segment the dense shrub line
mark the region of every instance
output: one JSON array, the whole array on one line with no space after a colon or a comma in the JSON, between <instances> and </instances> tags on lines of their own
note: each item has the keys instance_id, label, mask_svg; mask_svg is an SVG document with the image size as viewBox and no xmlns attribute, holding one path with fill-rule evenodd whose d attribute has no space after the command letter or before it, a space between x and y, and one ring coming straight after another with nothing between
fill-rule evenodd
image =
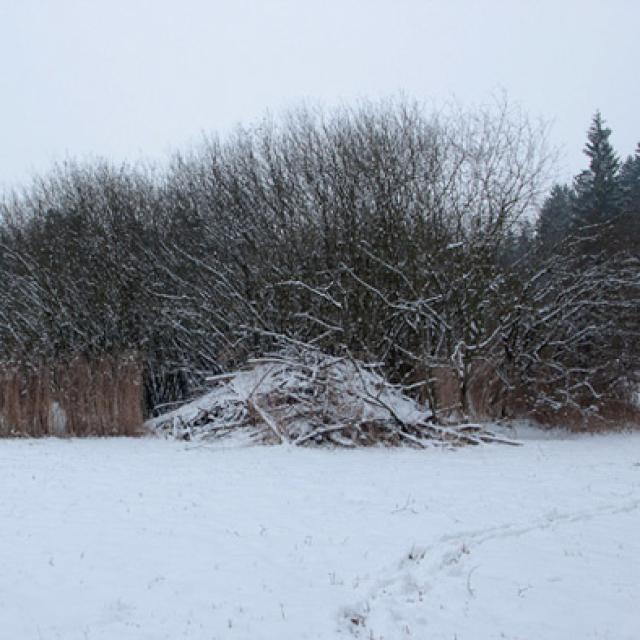
<instances>
[{"instance_id":1,"label":"dense shrub line","mask_svg":"<svg viewBox=\"0 0 640 640\"><path fill-rule=\"evenodd\" d=\"M622 252L606 243L608 222L578 228L550 250L548 235L543 248L523 231L546 187L548 160L542 129L506 105L467 112L459 110L428 114L414 104L395 102L324 113L306 108L237 132L224 141L214 137L188 153L175 155L166 171L106 163L64 164L18 193L7 194L0 208L0 359L37 365L79 355L90 357L135 352L144 360L147 412L158 411L199 391L205 375L222 371L284 344L310 344L324 351L383 363L390 378L420 394L442 416L532 414L540 418L585 419L614 406L628 407L638 370L638 254L631 247ZM443 401L442 380L455 392Z\"/></svg>"}]
</instances>

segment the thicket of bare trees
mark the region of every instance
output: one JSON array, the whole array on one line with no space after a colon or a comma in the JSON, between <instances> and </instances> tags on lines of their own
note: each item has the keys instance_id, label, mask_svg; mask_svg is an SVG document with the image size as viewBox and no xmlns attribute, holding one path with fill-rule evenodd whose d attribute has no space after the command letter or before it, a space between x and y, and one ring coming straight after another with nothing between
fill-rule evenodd
<instances>
[{"instance_id":1,"label":"thicket of bare trees","mask_svg":"<svg viewBox=\"0 0 640 640\"><path fill-rule=\"evenodd\" d=\"M383 363L389 377L429 401L439 418L485 414L491 416L527 415L575 420L628 405L640 369L637 314L640 272L637 252L611 254L595 250L600 227L585 227L552 250L518 245L518 227L531 216L546 185L547 157L542 129L508 106L465 112L456 110L428 115L415 105L397 102L329 113L304 109L238 132L224 141L213 138L191 153L176 155L165 172L127 166L66 164L19 193L7 195L0 208L0 359L34 365L79 356L136 353L144 360L147 410L157 411L200 390L204 376L233 367L289 342Z\"/></svg>"}]
</instances>

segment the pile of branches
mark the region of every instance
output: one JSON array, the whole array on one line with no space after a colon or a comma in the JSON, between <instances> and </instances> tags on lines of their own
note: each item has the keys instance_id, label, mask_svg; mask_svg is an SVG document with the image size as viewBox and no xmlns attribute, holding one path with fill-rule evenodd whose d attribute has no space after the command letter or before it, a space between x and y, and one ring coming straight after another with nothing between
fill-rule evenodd
<instances>
[{"instance_id":1,"label":"pile of branches","mask_svg":"<svg viewBox=\"0 0 640 640\"><path fill-rule=\"evenodd\" d=\"M157 433L188 440L220 438L241 431L257 442L268 444L292 443L296 445L354 447L379 445L424 447L434 444L462 445L489 442L511 443L477 424L464 424L453 426L436 424L432 412L405 394L401 388L388 382L378 371L378 365L366 365L349 356L334 357L312 349L291 350L267 357L250 360L246 369L213 377L209 381L215 386L208 394L172 412L149 421L148 426Z\"/></svg>"}]
</instances>

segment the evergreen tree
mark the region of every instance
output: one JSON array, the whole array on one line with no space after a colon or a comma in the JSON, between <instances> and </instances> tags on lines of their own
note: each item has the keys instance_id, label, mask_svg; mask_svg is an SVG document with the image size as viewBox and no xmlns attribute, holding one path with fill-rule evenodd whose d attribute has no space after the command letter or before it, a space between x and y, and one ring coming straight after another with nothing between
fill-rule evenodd
<instances>
[{"instance_id":1,"label":"evergreen tree","mask_svg":"<svg viewBox=\"0 0 640 640\"><path fill-rule=\"evenodd\" d=\"M628 157L621 167L620 172L620 184L622 204L622 209L628 213L634 212L636 213L640 212L640 142L638 144L634 155Z\"/></svg>"},{"instance_id":2,"label":"evergreen tree","mask_svg":"<svg viewBox=\"0 0 640 640\"><path fill-rule=\"evenodd\" d=\"M502 265L510 267L518 263L529 263L534 245L534 239L535 237L533 224L529 219L525 218L514 228L508 230L505 234L498 257Z\"/></svg>"},{"instance_id":3,"label":"evergreen tree","mask_svg":"<svg viewBox=\"0 0 640 640\"><path fill-rule=\"evenodd\" d=\"M593 118L584 152L589 159L589 169L582 172L574 179L574 186L576 194L573 208L575 225L579 228L586 225L600 224L614 220L621 212L621 193L618 178L620 162L609 140L611 129L607 128L600 112L598 110Z\"/></svg>"},{"instance_id":4,"label":"evergreen tree","mask_svg":"<svg viewBox=\"0 0 640 640\"><path fill-rule=\"evenodd\" d=\"M568 185L555 184L552 188L542 207L536 225L536 239L539 248L544 251L550 250L565 238L571 230L573 201L575 197L573 190Z\"/></svg>"},{"instance_id":5,"label":"evergreen tree","mask_svg":"<svg viewBox=\"0 0 640 640\"><path fill-rule=\"evenodd\" d=\"M640 250L640 143L638 143L634 156L629 156L620 169L620 176L621 204L626 232L627 246L636 251Z\"/></svg>"}]
</instances>

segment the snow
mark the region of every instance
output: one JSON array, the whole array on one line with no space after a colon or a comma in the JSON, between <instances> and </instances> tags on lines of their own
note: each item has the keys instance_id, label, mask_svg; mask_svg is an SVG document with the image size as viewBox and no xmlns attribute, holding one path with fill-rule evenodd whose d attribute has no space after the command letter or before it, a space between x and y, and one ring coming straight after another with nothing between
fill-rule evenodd
<instances>
[{"instance_id":1,"label":"snow","mask_svg":"<svg viewBox=\"0 0 640 640\"><path fill-rule=\"evenodd\" d=\"M640 615L636 607L640 584L640 434L535 438L529 431L521 447L486 445L448 450L376 449L338 450L245 446L236 439L197 444L158 439L0 440L0 638L28 640L225 638L260 639L350 638L489 639L633 639L640 637Z\"/></svg>"}]
</instances>

